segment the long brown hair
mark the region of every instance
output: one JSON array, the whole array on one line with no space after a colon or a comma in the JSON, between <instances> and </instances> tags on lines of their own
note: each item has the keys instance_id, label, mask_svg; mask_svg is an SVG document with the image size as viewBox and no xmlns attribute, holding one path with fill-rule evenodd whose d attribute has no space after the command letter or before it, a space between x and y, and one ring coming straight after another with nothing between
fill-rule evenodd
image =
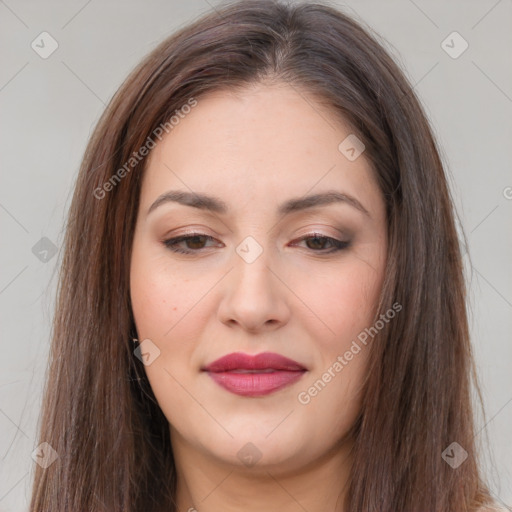
<instances>
[{"instance_id":1,"label":"long brown hair","mask_svg":"<svg viewBox=\"0 0 512 512\"><path fill-rule=\"evenodd\" d=\"M379 333L379 342L373 342L360 416L354 425L354 459L345 510L353 512L474 511L490 497L480 477L475 451L471 388L473 369L465 305L466 297L461 254L444 169L428 121L412 88L397 65L370 31L327 3L317 4L249 0L224 4L166 39L131 73L110 102L88 144L76 184L68 218L53 329L48 377L40 422L40 442L49 442L60 458L46 469L36 467L30 511L142 511L175 510L176 475L167 421L156 402L140 361L134 356L131 338L136 335L129 296L130 254L146 157L140 157L140 150L155 131L170 120L183 105L211 91L241 88L265 80L279 80L315 97L346 122L366 146L365 152L386 202L389 239L387 268L377 317L399 301L404 310ZM442 453L454 440L468 453L468 457L456 470L443 460Z\"/></svg>"}]
</instances>

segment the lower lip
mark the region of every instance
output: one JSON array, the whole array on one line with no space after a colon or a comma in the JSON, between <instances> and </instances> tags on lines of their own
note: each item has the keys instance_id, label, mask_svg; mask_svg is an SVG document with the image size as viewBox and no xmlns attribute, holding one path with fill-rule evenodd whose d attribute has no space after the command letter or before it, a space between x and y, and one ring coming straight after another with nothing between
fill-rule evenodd
<instances>
[{"instance_id":1,"label":"lower lip","mask_svg":"<svg viewBox=\"0 0 512 512\"><path fill-rule=\"evenodd\" d=\"M208 372L208 375L219 385L225 389L235 394L243 396L254 397L267 395L277 391L294 383L302 377L305 371L276 371L275 372L261 373L246 373L224 372Z\"/></svg>"}]
</instances>

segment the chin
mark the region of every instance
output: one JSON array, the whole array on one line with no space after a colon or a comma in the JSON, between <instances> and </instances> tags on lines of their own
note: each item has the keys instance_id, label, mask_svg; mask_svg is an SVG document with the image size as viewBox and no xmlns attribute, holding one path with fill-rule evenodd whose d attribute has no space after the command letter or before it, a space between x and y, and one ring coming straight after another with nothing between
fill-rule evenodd
<instances>
[{"instance_id":1,"label":"chin","mask_svg":"<svg viewBox=\"0 0 512 512\"><path fill-rule=\"evenodd\" d=\"M305 436L302 438L296 429L292 437L288 431L277 432L279 428L269 435L270 430L264 433L253 425L251 429L232 431L233 439L226 435L214 440L210 435L207 440L207 444L203 444L202 449L208 451L212 456L225 464L241 468L245 468L256 471L260 469L270 470L272 468L286 471L296 467L299 462L306 462L303 458L307 458Z\"/></svg>"}]
</instances>

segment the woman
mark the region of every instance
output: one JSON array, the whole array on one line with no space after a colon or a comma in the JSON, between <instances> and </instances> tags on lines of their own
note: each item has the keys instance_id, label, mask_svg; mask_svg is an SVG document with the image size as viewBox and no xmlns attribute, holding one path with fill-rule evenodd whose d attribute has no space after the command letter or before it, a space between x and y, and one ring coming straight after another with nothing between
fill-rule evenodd
<instances>
[{"instance_id":1,"label":"woman","mask_svg":"<svg viewBox=\"0 0 512 512\"><path fill-rule=\"evenodd\" d=\"M461 258L444 171L428 122L411 87L395 63L369 33L345 15L326 5L246 1L222 6L165 40L137 67L115 95L92 136L79 175L69 216L40 437L59 457L51 464L36 469L31 507L33 511L89 510L158 511L266 510L351 511L492 511L492 500L478 468L470 393L472 369Z\"/></svg>"}]
</instances>

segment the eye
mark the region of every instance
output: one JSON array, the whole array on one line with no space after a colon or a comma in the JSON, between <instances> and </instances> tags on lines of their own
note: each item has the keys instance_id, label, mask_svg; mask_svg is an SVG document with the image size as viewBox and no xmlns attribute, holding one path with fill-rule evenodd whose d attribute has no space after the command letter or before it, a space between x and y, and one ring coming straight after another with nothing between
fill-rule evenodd
<instances>
[{"instance_id":1,"label":"eye","mask_svg":"<svg viewBox=\"0 0 512 512\"><path fill-rule=\"evenodd\" d=\"M199 252L204 249L206 242L215 240L213 237L199 233L193 233L184 235L163 241L163 243L166 247L175 252L185 254L190 254ZM185 244L185 249L181 244Z\"/></svg>"},{"instance_id":2,"label":"eye","mask_svg":"<svg viewBox=\"0 0 512 512\"><path fill-rule=\"evenodd\" d=\"M198 253L207 248L205 243L216 240L211 236L199 233L193 233L168 239L162 242L166 247L174 252L184 254L189 254ZM314 233L303 237L297 242L306 242L307 248L314 252L325 254L333 253L345 249L350 245L350 241L343 241L330 237L324 236L318 233Z\"/></svg>"},{"instance_id":3,"label":"eye","mask_svg":"<svg viewBox=\"0 0 512 512\"><path fill-rule=\"evenodd\" d=\"M333 253L347 248L351 243L348 241L343 241L330 237L325 236L318 233L314 233L307 235L298 240L300 242L306 241L307 248L312 250L314 252L319 252L325 254ZM327 250L326 249L326 245L328 249L330 245L330 250Z\"/></svg>"}]
</instances>

